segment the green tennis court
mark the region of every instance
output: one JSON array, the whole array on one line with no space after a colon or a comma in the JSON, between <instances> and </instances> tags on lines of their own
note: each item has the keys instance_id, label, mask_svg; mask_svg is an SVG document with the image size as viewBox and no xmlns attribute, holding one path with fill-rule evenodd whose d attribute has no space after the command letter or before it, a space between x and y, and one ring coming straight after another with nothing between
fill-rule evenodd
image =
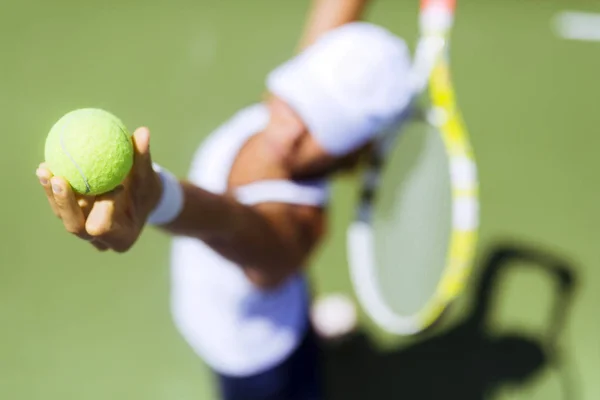
<instances>
[{"instance_id":1,"label":"green tennis court","mask_svg":"<svg viewBox=\"0 0 600 400\"><path fill-rule=\"evenodd\" d=\"M0 149L0 180L3 184L0 237L0 399L66 399L196 400L213 399L211 381L206 369L175 331L169 315L168 238L150 229L130 254L101 254L63 232L47 207L34 173L43 155L44 139L53 122L70 109L91 106L105 108L120 116L130 127L145 125L152 129L154 158L183 176L193 152L203 137L238 109L260 98L266 73L293 53L309 1L257 0L144 2L137 0L76 1L6 0L0 3ZM516 1L460 0L453 42L453 66L458 98L477 154L481 182L482 226L477 268L471 288L441 326L420 339L397 340L380 332L364 317L365 334L347 347L332 347L328 370L333 399L416 398L430 394L433 386L443 389L449 398L476 399L592 400L600 397L599 305L600 301L600 212L599 157L600 42L565 40L556 35L552 23L556 14L567 9L600 13L600 3L581 0ZM337 180L331 236L314 261L313 275L318 292L351 292L345 255L345 228L352 215L357 182L352 175ZM370 19L415 42L417 1L376 0ZM469 366L463 362L479 343L485 351L479 353L478 374L464 374ZM487 304L478 293L480 278L493 280L489 310L475 308ZM509 258L524 253L531 255L529 247L543 253L530 259ZM554 263L565 273L557 278ZM478 331L479 321L489 328ZM499 268L507 260L511 268Z\"/></svg>"}]
</instances>

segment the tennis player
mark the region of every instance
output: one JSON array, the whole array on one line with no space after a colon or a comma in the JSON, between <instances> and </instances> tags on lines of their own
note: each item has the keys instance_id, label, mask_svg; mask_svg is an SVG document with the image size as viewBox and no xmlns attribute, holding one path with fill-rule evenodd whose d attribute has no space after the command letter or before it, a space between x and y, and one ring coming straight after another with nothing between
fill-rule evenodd
<instances>
[{"instance_id":1,"label":"tennis player","mask_svg":"<svg viewBox=\"0 0 600 400\"><path fill-rule=\"evenodd\" d=\"M196 353L217 373L221 397L228 400L279 399L319 399L323 397L319 373L319 351L309 323L310 296L305 269L315 248L324 237L329 196L328 181L337 173L355 162L374 136L397 122L411 97L408 89L409 51L404 41L380 27L359 21L367 0L315 0L298 55L273 70L266 79L267 99L237 112L204 141L193 158L188 179L180 180L151 160L148 128L139 128L134 132L135 159L131 174L119 189L93 199L75 196L67 182L42 166L36 171L54 212L61 218L67 231L91 242L99 250L127 251L133 246L146 225L153 225L173 235L172 262L172 311L177 328Z\"/></svg>"}]
</instances>

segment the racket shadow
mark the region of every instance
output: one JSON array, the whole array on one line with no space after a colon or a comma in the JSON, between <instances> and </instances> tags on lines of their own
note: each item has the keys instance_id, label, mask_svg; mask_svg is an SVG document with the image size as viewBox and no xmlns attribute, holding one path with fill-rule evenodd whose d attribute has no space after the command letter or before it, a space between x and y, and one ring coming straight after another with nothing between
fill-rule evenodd
<instances>
[{"instance_id":1,"label":"racket shadow","mask_svg":"<svg viewBox=\"0 0 600 400\"><path fill-rule=\"evenodd\" d=\"M326 345L325 355L329 400L380 399L440 399L485 400L500 387L508 384L515 388L530 381L547 368L554 368L561 377L562 398L572 400L579 398L570 365L565 360L566 353L558 347L557 343L576 290L575 270L571 263L544 250L509 243L499 245L492 250L484 262L476 289L472 308L465 318L441 334L425 338L415 344L389 352L384 352L376 348L365 332L359 332L341 343ZM500 276L514 268L525 266L541 270L553 277L555 294L550 326L542 338L517 332L503 335L495 334L487 327L495 301L499 300L496 292Z\"/></svg>"}]
</instances>

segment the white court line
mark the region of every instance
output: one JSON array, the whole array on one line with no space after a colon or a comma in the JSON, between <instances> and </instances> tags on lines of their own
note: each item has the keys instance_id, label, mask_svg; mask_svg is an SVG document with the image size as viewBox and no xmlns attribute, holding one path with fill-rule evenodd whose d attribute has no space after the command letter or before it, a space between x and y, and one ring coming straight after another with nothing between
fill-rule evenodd
<instances>
[{"instance_id":1,"label":"white court line","mask_svg":"<svg viewBox=\"0 0 600 400\"><path fill-rule=\"evenodd\" d=\"M600 41L600 13L595 13L572 11L564 11L559 13L554 17L553 26L556 34L560 37L571 40L592 41Z\"/></svg>"}]
</instances>

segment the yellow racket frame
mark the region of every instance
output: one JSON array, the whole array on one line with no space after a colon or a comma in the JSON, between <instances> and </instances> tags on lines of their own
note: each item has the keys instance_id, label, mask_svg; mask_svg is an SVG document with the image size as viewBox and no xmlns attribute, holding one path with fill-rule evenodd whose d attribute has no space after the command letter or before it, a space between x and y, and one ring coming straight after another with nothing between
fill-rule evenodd
<instances>
[{"instance_id":1,"label":"yellow racket frame","mask_svg":"<svg viewBox=\"0 0 600 400\"><path fill-rule=\"evenodd\" d=\"M429 91L432 109L434 114L430 122L438 128L443 140L450 167L453 210L453 222L445 269L434 295L416 317L419 326L424 329L437 320L447 306L463 291L472 270L478 238L479 216L479 186L476 174L476 161L465 126L455 100L454 89L451 79L449 65L446 57L440 56L432 72L429 83ZM466 213L470 214L465 217L474 220L460 221Z\"/></svg>"}]
</instances>

